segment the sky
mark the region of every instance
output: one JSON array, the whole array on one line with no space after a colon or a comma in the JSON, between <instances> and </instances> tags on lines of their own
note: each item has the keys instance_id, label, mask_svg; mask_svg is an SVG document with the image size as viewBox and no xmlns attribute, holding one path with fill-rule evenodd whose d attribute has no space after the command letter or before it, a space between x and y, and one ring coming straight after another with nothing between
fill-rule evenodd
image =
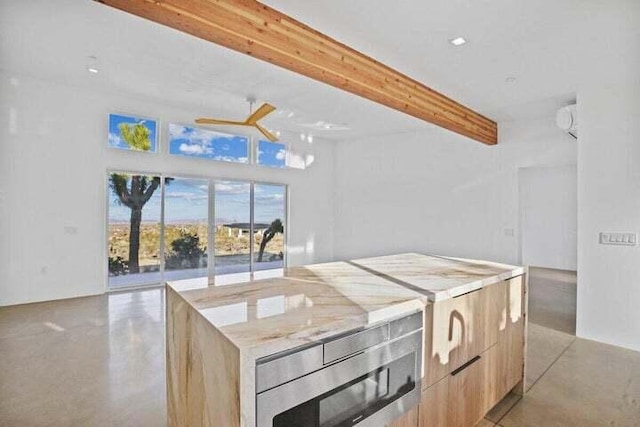
<instances>
[{"instance_id":1,"label":"sky","mask_svg":"<svg viewBox=\"0 0 640 427\"><path fill-rule=\"evenodd\" d=\"M286 144L274 143L267 141L259 141L258 146L258 164L268 166L282 168L286 167Z\"/></svg>"},{"instance_id":2,"label":"sky","mask_svg":"<svg viewBox=\"0 0 640 427\"><path fill-rule=\"evenodd\" d=\"M248 163L248 138L195 127L185 126L174 124L169 124L169 154L211 159L214 160L244 163Z\"/></svg>"},{"instance_id":3,"label":"sky","mask_svg":"<svg viewBox=\"0 0 640 427\"><path fill-rule=\"evenodd\" d=\"M169 154L209 159L213 160L243 163L249 163L249 138L242 136L234 135L206 129L169 123ZM132 149L121 139L119 127L121 123L135 124L142 123L150 129L151 152L156 152L158 147L157 128L157 122L153 120L115 114L109 114L109 128L108 143L109 147L128 150ZM280 168L286 167L286 144L260 140L258 144L258 152L257 161L258 165Z\"/></svg>"},{"instance_id":4,"label":"sky","mask_svg":"<svg viewBox=\"0 0 640 427\"><path fill-rule=\"evenodd\" d=\"M174 124L169 124L169 150L170 154L224 161L248 163L249 140L245 137L199 128ZM176 178L170 181L165 190L165 223L206 222L208 214L209 179ZM232 181L215 181L215 223L249 222L250 198L250 186L248 182ZM277 217L284 220L285 210L286 186L280 185L255 184L255 197L254 215L256 222L270 222ZM151 131L152 151L157 148L157 122L148 120L112 114L109 117L109 146L117 148L130 149L121 139L118 124L123 123L145 123ZM258 141L257 160L258 165L280 168L286 167L286 145L267 141ZM111 189L109 195L109 222L130 222L130 209L119 204L116 196ZM143 222L160 221L161 203L161 192L158 188L143 210Z\"/></svg>"},{"instance_id":5,"label":"sky","mask_svg":"<svg viewBox=\"0 0 640 427\"><path fill-rule=\"evenodd\" d=\"M143 123L150 131L151 148L149 152L156 152L158 144L157 141L157 122L150 119L140 118L115 114L109 114L109 126L108 143L109 147L128 150L133 149L123 141L120 135L120 131L118 126L122 123L133 124Z\"/></svg>"},{"instance_id":6,"label":"sky","mask_svg":"<svg viewBox=\"0 0 640 427\"><path fill-rule=\"evenodd\" d=\"M207 222L208 212L208 180L185 178L177 178L170 181L165 188L165 224L172 224L200 222ZM249 222L250 211L250 186L248 182L234 181L215 181L215 223L220 224L238 222ZM255 184L255 202L254 215L256 223L270 223L273 219L278 218L285 220L285 211L286 187L282 185L260 184ZM130 209L117 203L117 197L110 189L109 194L109 222L128 222L130 218ZM158 189L143 208L143 222L160 221L161 199L161 193Z\"/></svg>"}]
</instances>

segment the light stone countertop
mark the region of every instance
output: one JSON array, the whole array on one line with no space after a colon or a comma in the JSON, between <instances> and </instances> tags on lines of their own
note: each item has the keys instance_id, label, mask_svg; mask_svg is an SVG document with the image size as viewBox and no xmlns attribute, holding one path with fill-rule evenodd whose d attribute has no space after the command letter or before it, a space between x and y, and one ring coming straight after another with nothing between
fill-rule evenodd
<instances>
[{"instance_id":1,"label":"light stone countertop","mask_svg":"<svg viewBox=\"0 0 640 427\"><path fill-rule=\"evenodd\" d=\"M524 273L524 268L482 261L459 259L409 253L403 254L289 268L284 271L284 276L224 286L211 286L206 279L171 282L167 284L179 294L251 360L316 341L351 330L365 327L372 324L421 309L430 301L436 302L472 291Z\"/></svg>"},{"instance_id":2,"label":"light stone countertop","mask_svg":"<svg viewBox=\"0 0 640 427\"><path fill-rule=\"evenodd\" d=\"M357 278L348 283L329 283L290 277L272 278L225 286L208 286L206 279L199 281L190 280L187 286L180 282L167 283L185 300L242 352L244 360L252 360L320 340L347 331L364 327L388 319L423 309L428 302L425 296L380 278L370 275Z\"/></svg>"},{"instance_id":3,"label":"light stone countertop","mask_svg":"<svg viewBox=\"0 0 640 427\"><path fill-rule=\"evenodd\" d=\"M437 302L461 295L526 273L524 267L479 260L468 259L410 253L395 255L385 256L348 261L353 265L376 275L387 278L407 288L412 289L427 296L431 302ZM321 268L322 264L317 266L309 266L309 269Z\"/></svg>"}]
</instances>

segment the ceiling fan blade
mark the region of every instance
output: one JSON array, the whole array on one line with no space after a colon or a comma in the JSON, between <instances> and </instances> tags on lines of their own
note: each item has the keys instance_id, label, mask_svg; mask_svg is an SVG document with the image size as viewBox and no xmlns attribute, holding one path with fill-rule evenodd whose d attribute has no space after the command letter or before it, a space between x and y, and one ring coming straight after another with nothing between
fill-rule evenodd
<instances>
[{"instance_id":1,"label":"ceiling fan blade","mask_svg":"<svg viewBox=\"0 0 640 427\"><path fill-rule=\"evenodd\" d=\"M276 142L278 139L277 137L268 131L260 125L257 123L254 124L254 125L268 140L272 142Z\"/></svg>"},{"instance_id":2,"label":"ceiling fan blade","mask_svg":"<svg viewBox=\"0 0 640 427\"><path fill-rule=\"evenodd\" d=\"M247 118L246 123L252 125L256 123L256 122L272 112L277 108L267 103L265 103L261 106L253 113Z\"/></svg>"},{"instance_id":3,"label":"ceiling fan blade","mask_svg":"<svg viewBox=\"0 0 640 427\"><path fill-rule=\"evenodd\" d=\"M244 126L248 125L244 122L238 121L223 120L208 118L199 118L195 120L195 123L200 124L207 124L228 125L239 125Z\"/></svg>"}]
</instances>

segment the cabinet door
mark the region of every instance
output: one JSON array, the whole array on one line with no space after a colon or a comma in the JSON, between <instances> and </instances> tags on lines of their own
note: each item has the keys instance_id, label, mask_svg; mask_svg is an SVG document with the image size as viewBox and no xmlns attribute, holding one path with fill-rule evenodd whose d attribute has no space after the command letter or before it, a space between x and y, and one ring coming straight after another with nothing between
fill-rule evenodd
<instances>
[{"instance_id":1,"label":"cabinet door","mask_svg":"<svg viewBox=\"0 0 640 427\"><path fill-rule=\"evenodd\" d=\"M520 382L524 380L524 376L526 319L525 306L526 308L526 293L524 277L521 276L508 280L509 298L509 308L507 320L506 335L506 347L505 351L507 355L507 371L505 375L509 391Z\"/></svg>"},{"instance_id":2,"label":"cabinet door","mask_svg":"<svg viewBox=\"0 0 640 427\"><path fill-rule=\"evenodd\" d=\"M448 299L442 302L434 303L427 305L425 309L425 324L424 333L425 339L423 347L424 355L425 359L424 364L424 372L422 384L423 390L449 375L450 371L449 362L448 322L451 305Z\"/></svg>"},{"instance_id":3,"label":"cabinet door","mask_svg":"<svg viewBox=\"0 0 640 427\"><path fill-rule=\"evenodd\" d=\"M472 359L466 364L451 373L449 378L448 395L448 412L447 423L448 427L467 427L474 426L484 417L485 411L485 402L483 390L485 385L484 382L485 364L486 360L483 355L478 355Z\"/></svg>"},{"instance_id":4,"label":"cabinet door","mask_svg":"<svg viewBox=\"0 0 640 427\"><path fill-rule=\"evenodd\" d=\"M506 340L502 340L481 355L485 358L484 366L483 379L484 402L483 404L485 413L495 406L509 391L506 375L507 369L507 362L508 358Z\"/></svg>"},{"instance_id":5,"label":"cabinet door","mask_svg":"<svg viewBox=\"0 0 640 427\"><path fill-rule=\"evenodd\" d=\"M486 348L493 346L502 338L506 330L508 314L508 281L504 281L485 287L485 296L484 300L485 306L485 311L484 326L485 334L484 339Z\"/></svg>"},{"instance_id":6,"label":"cabinet door","mask_svg":"<svg viewBox=\"0 0 640 427\"><path fill-rule=\"evenodd\" d=\"M524 357L524 317L522 308L524 293L523 281L521 277L504 282L508 304L503 328L500 332L498 342L483 354L486 360L484 365L485 369L484 376L485 412L490 410L494 406L512 389L523 379Z\"/></svg>"},{"instance_id":7,"label":"cabinet door","mask_svg":"<svg viewBox=\"0 0 640 427\"><path fill-rule=\"evenodd\" d=\"M486 344L484 334L485 325L484 314L486 308L484 288L427 306L425 313L425 341L424 345L425 359L425 372L423 388L429 387L486 349Z\"/></svg>"},{"instance_id":8,"label":"cabinet door","mask_svg":"<svg viewBox=\"0 0 640 427\"><path fill-rule=\"evenodd\" d=\"M447 427L448 423L449 387L449 376L447 376L422 392L419 416L419 427Z\"/></svg>"},{"instance_id":9,"label":"cabinet door","mask_svg":"<svg viewBox=\"0 0 640 427\"><path fill-rule=\"evenodd\" d=\"M418 427L419 409L418 405L411 410L403 415L387 426L388 427Z\"/></svg>"},{"instance_id":10,"label":"cabinet door","mask_svg":"<svg viewBox=\"0 0 640 427\"><path fill-rule=\"evenodd\" d=\"M451 299L452 305L448 321L448 337L450 349L449 355L450 365L450 370L453 371L463 365L486 349L485 336L484 332L485 326L484 322L486 303L486 289L481 289L476 291L457 297Z\"/></svg>"}]
</instances>

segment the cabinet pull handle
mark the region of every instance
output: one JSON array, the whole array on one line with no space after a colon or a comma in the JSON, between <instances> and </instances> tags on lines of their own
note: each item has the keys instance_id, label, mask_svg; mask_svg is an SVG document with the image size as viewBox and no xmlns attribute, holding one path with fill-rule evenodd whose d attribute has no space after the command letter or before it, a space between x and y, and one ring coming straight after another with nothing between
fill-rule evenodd
<instances>
[{"instance_id":1,"label":"cabinet pull handle","mask_svg":"<svg viewBox=\"0 0 640 427\"><path fill-rule=\"evenodd\" d=\"M484 288L478 288L462 294L458 295L457 295L451 298L458 298L463 296L468 295L472 293L477 292L483 289Z\"/></svg>"},{"instance_id":2,"label":"cabinet pull handle","mask_svg":"<svg viewBox=\"0 0 640 427\"><path fill-rule=\"evenodd\" d=\"M451 372L451 375L454 376L458 374L465 369L476 362L482 358L479 354L458 368Z\"/></svg>"}]
</instances>

